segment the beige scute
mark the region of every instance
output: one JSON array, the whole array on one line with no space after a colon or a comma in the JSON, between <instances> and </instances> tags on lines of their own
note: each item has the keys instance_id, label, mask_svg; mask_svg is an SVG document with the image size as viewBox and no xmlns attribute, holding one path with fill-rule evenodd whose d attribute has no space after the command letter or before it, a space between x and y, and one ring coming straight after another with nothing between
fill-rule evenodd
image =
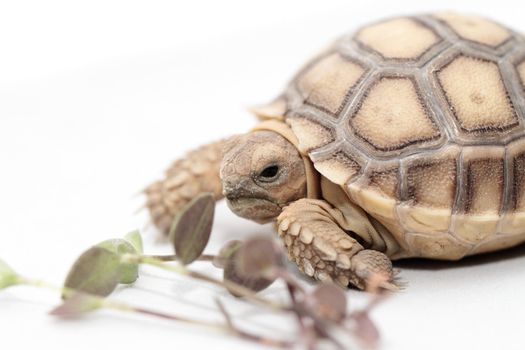
<instances>
[{"instance_id":1,"label":"beige scute","mask_svg":"<svg viewBox=\"0 0 525 350\"><path fill-rule=\"evenodd\" d=\"M264 105L252 107L248 109L257 116L256 117L262 121L267 120L283 120L286 112L287 107L286 100L281 96L280 96L268 104Z\"/></svg>"},{"instance_id":2,"label":"beige scute","mask_svg":"<svg viewBox=\"0 0 525 350\"><path fill-rule=\"evenodd\" d=\"M398 169L397 167L394 169L385 169L373 171L369 176L368 181L369 179L368 185L370 188L376 191L386 198L397 198L398 174Z\"/></svg>"},{"instance_id":3,"label":"beige scute","mask_svg":"<svg viewBox=\"0 0 525 350\"><path fill-rule=\"evenodd\" d=\"M441 150L428 156L420 156L407 162L405 166L406 201L398 206L397 213L403 226L407 232L416 232L428 234L439 232L445 233L449 231L454 203L456 195L458 170L456 160L460 153L460 148L453 146Z\"/></svg>"},{"instance_id":4,"label":"beige scute","mask_svg":"<svg viewBox=\"0 0 525 350\"><path fill-rule=\"evenodd\" d=\"M437 14L436 17L448 25L459 36L464 39L495 47L502 44L512 36L509 30L490 20L481 17L460 15L448 12Z\"/></svg>"},{"instance_id":5,"label":"beige scute","mask_svg":"<svg viewBox=\"0 0 525 350\"><path fill-rule=\"evenodd\" d=\"M353 178L360 172L361 166L355 161L342 152L336 152L329 158L315 163L315 167L320 173L327 174L332 182L339 185L343 185Z\"/></svg>"},{"instance_id":6,"label":"beige scute","mask_svg":"<svg viewBox=\"0 0 525 350\"><path fill-rule=\"evenodd\" d=\"M288 102L285 120L298 138L301 152L309 155L315 167L325 179L342 188L348 202L366 212L370 222L376 222L389 232L376 230L377 237L389 236L399 248L390 258L423 257L436 259L455 260L468 255L508 248L525 242L525 111L519 105L525 98L525 41L508 28L487 19L456 14L440 14L397 18L376 22L338 40L329 53L317 58L298 74L285 93ZM345 207L339 195L336 206Z\"/></svg>"},{"instance_id":7,"label":"beige scute","mask_svg":"<svg viewBox=\"0 0 525 350\"><path fill-rule=\"evenodd\" d=\"M442 260L457 260L462 258L469 253L470 248L469 246L462 243L450 235L442 234L432 234L434 235L417 233L415 234L407 233L407 240L411 247L413 255Z\"/></svg>"},{"instance_id":8,"label":"beige scute","mask_svg":"<svg viewBox=\"0 0 525 350\"><path fill-rule=\"evenodd\" d=\"M340 54L330 54L312 65L302 74L297 83L300 90L308 103L317 106L330 112L334 115L338 113L342 105L349 90L352 89L364 73L364 69L359 65L342 57Z\"/></svg>"},{"instance_id":9,"label":"beige scute","mask_svg":"<svg viewBox=\"0 0 525 350\"><path fill-rule=\"evenodd\" d=\"M466 180L465 184L466 192L463 210L468 213L479 214L489 213L496 214L500 212L503 193L504 179L504 149L500 147L477 147L473 148L466 148L463 152L463 159L465 164Z\"/></svg>"},{"instance_id":10,"label":"beige scute","mask_svg":"<svg viewBox=\"0 0 525 350\"><path fill-rule=\"evenodd\" d=\"M369 47L377 52L385 58L410 59L416 59L436 43L441 40L433 31L422 24L412 19L404 18L399 18L375 24L364 28L357 35L357 39L360 43Z\"/></svg>"},{"instance_id":11,"label":"beige scute","mask_svg":"<svg viewBox=\"0 0 525 350\"><path fill-rule=\"evenodd\" d=\"M411 205L452 210L456 193L458 171L456 161L460 151L457 147L451 147L440 152L435 153L432 157L420 157L407 164L406 172L407 194L407 198Z\"/></svg>"},{"instance_id":12,"label":"beige scute","mask_svg":"<svg viewBox=\"0 0 525 350\"><path fill-rule=\"evenodd\" d=\"M439 137L439 131L422 105L413 82L409 79L393 78L384 78L371 88L356 115L351 121L351 125L357 134L378 149L385 150L395 149L419 141L427 141Z\"/></svg>"},{"instance_id":13,"label":"beige scute","mask_svg":"<svg viewBox=\"0 0 525 350\"><path fill-rule=\"evenodd\" d=\"M310 120L302 118L290 118L288 121L294 133L298 137L300 151L307 154L310 150L318 148L330 143L334 140L333 135L329 129Z\"/></svg>"},{"instance_id":14,"label":"beige scute","mask_svg":"<svg viewBox=\"0 0 525 350\"><path fill-rule=\"evenodd\" d=\"M509 99L498 68L497 63L460 55L438 73L439 80L447 97L462 128L468 131L491 129L505 129L517 125L517 116Z\"/></svg>"}]
</instances>

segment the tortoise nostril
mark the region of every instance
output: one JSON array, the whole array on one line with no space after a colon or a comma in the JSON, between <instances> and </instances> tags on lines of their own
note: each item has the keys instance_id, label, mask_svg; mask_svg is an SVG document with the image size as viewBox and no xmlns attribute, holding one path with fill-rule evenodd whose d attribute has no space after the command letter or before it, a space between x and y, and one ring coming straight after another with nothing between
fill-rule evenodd
<instances>
[{"instance_id":1,"label":"tortoise nostril","mask_svg":"<svg viewBox=\"0 0 525 350\"><path fill-rule=\"evenodd\" d=\"M235 177L236 178L231 178L223 182L222 187L223 185L223 195L228 199L235 199L243 197L254 197L254 192L251 184L250 179L246 179Z\"/></svg>"},{"instance_id":2,"label":"tortoise nostril","mask_svg":"<svg viewBox=\"0 0 525 350\"><path fill-rule=\"evenodd\" d=\"M223 183L223 195L228 198L233 197L235 197L237 192L238 192L238 189L235 183L227 182L228 183Z\"/></svg>"}]
</instances>

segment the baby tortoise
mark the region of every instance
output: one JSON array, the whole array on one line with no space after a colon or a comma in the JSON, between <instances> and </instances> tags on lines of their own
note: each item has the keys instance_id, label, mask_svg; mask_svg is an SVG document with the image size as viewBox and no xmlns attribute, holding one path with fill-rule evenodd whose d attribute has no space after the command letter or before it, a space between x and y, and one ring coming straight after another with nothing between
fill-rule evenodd
<instances>
[{"instance_id":1,"label":"baby tortoise","mask_svg":"<svg viewBox=\"0 0 525 350\"><path fill-rule=\"evenodd\" d=\"M512 247L525 242L525 38L509 29L485 18L446 13L389 19L372 24L341 38L304 67L275 102L253 110L261 122L247 134L210 144L192 152L172 165L165 178L147 188L148 205L154 224L165 232L179 209L199 192L212 192L218 199L225 197L234 214L261 223L275 221L289 256L305 274L319 280L333 280L341 285L366 288L373 273L382 273L393 284L392 260L414 257L451 260Z\"/></svg>"}]
</instances>

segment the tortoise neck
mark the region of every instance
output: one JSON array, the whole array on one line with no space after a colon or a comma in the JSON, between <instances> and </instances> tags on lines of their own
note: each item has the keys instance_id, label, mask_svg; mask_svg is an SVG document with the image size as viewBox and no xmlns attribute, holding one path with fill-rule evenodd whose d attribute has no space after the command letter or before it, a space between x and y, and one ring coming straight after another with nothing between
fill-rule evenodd
<instances>
[{"instance_id":1,"label":"tortoise neck","mask_svg":"<svg viewBox=\"0 0 525 350\"><path fill-rule=\"evenodd\" d=\"M259 131L263 130L272 131L282 136L294 146L302 157L304 164L306 177L307 191L307 198L316 199L320 198L321 194L320 187L320 181L319 174L316 170L309 156L301 151L299 147L299 141L289 126L283 122L275 120L268 120L262 122L252 129L252 131Z\"/></svg>"}]
</instances>

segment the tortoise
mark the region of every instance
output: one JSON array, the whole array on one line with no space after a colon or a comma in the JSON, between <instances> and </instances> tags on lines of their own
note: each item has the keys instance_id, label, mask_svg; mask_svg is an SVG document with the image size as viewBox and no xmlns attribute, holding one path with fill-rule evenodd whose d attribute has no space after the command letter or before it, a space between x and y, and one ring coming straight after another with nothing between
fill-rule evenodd
<instances>
[{"instance_id":1,"label":"tortoise","mask_svg":"<svg viewBox=\"0 0 525 350\"><path fill-rule=\"evenodd\" d=\"M489 19L447 12L392 18L373 23L340 38L305 65L274 102L253 109L260 123L246 134L215 142L191 152L171 166L163 180L154 183L145 190L152 220L161 231L167 231L179 209L199 192L212 192L217 199L226 197L229 207L236 215L261 223L274 221L291 260L307 275L316 279L364 289L378 273L384 275L383 285L395 288L392 260L416 257L454 261L467 256L505 249L525 243L525 37Z\"/></svg>"}]
</instances>

